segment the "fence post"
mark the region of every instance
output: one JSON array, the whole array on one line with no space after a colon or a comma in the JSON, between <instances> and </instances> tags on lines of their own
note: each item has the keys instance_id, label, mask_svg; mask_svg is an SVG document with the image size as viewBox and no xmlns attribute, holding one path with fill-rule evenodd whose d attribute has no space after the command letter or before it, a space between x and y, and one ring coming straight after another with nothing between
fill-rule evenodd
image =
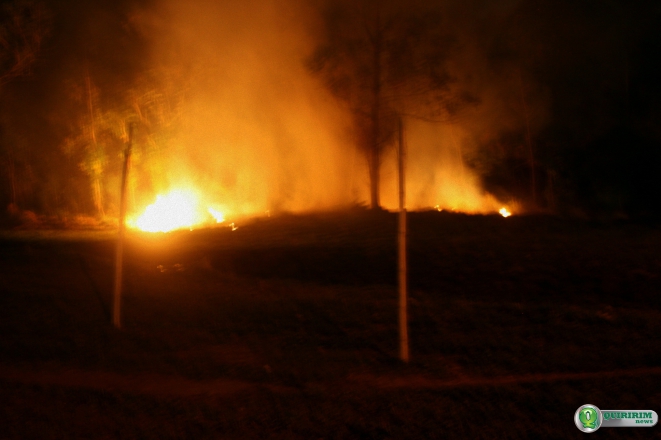
<instances>
[{"instance_id":1,"label":"fence post","mask_svg":"<svg viewBox=\"0 0 661 440\"><path fill-rule=\"evenodd\" d=\"M121 329L121 304L123 261L123 248L125 236L125 221L127 200L126 195L128 175L130 168L130 160L132 148L132 139L133 125L130 123L128 133L128 140L126 149L124 153L124 159L121 182L120 193L120 207L119 220L118 237L116 247L115 270L113 304L113 324L117 329Z\"/></svg>"},{"instance_id":2,"label":"fence post","mask_svg":"<svg viewBox=\"0 0 661 440\"><path fill-rule=\"evenodd\" d=\"M398 242L399 308L399 338L400 358L404 363L409 363L409 347L408 328L407 305L407 246L406 242L407 236L407 221L405 202L405 152L403 122L400 116L399 121L398 167L399 187L399 211L398 234Z\"/></svg>"}]
</instances>

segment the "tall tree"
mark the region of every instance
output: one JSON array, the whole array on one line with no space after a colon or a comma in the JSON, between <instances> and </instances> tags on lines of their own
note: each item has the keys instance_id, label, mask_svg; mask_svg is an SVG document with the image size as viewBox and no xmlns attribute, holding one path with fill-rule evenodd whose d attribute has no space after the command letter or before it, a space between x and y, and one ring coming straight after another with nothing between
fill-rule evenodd
<instances>
[{"instance_id":1,"label":"tall tree","mask_svg":"<svg viewBox=\"0 0 661 440\"><path fill-rule=\"evenodd\" d=\"M127 87L123 90L103 90L95 84L88 70L82 81L69 83L70 99L78 104L78 118L72 118L71 135L65 139L62 148L66 155L78 159L79 167L88 177L95 210L99 217L104 217L108 203L105 196L107 184L112 178L113 170L117 174L120 154L128 137L127 126L134 125L134 146L133 165L139 169L146 168L142 174L151 175L160 164L160 157L174 139L182 116L181 109L183 98L175 89L180 82L176 84L172 74L161 69L154 69L138 75L131 87ZM129 181L129 195L132 200L136 184L134 176Z\"/></svg>"},{"instance_id":2,"label":"tall tree","mask_svg":"<svg viewBox=\"0 0 661 440\"><path fill-rule=\"evenodd\" d=\"M370 187L370 208L380 209L380 170L384 150L393 144L399 118L403 116L442 119L452 115L468 97L457 93L446 63L453 43L443 27L440 12L435 8L388 0L370 0L348 1L328 1L322 12L325 25L323 38L307 62L310 71L319 76L327 87L351 112L356 132L356 143L367 159Z\"/></svg>"},{"instance_id":3,"label":"tall tree","mask_svg":"<svg viewBox=\"0 0 661 440\"><path fill-rule=\"evenodd\" d=\"M28 74L37 57L44 37L48 34L50 27L50 18L43 3L29 0L17 0L0 3L0 88L16 77ZM15 149L5 144L3 160L9 183L9 196L11 204L15 206L17 202L17 162Z\"/></svg>"}]
</instances>

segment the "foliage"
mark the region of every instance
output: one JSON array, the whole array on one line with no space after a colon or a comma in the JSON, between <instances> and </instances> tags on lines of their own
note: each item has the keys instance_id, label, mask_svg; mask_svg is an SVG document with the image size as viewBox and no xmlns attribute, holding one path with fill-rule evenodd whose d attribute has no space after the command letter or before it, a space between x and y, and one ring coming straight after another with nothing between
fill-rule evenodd
<instances>
[{"instance_id":1,"label":"foliage","mask_svg":"<svg viewBox=\"0 0 661 440\"><path fill-rule=\"evenodd\" d=\"M29 73L39 53L43 41L50 30L50 16L43 3L30 0L16 0L18 1L3 2L0 6L0 87L9 83L12 79ZM33 168L24 158L25 154L19 146L9 144L6 130L2 130L2 154L0 158L0 164L6 177L9 203L15 210L22 193L29 193L34 179Z\"/></svg>"},{"instance_id":2,"label":"foliage","mask_svg":"<svg viewBox=\"0 0 661 440\"><path fill-rule=\"evenodd\" d=\"M44 38L48 34L50 26L50 18L43 3L30 0L20 0L4 3L0 6L0 85L5 84L16 77L27 73L36 59Z\"/></svg>"},{"instance_id":3,"label":"foliage","mask_svg":"<svg viewBox=\"0 0 661 440\"><path fill-rule=\"evenodd\" d=\"M93 84L88 74L85 85L69 82L70 98L79 104L79 115L76 123L70 128L71 135L65 139L62 148L65 154L77 158L80 167L89 178L97 214L104 215L108 204L103 190L114 177L113 171L118 172L124 146L128 139L128 126L133 126L134 153L132 157L133 164L140 166L147 161L152 161L146 167L159 166L154 164L175 135L181 115L181 104L183 97L175 92L174 80L169 82L158 78L169 78L168 73L156 69L142 73L132 86L120 93L112 94L109 89L103 97L100 89ZM131 178L131 185L135 185L135 178Z\"/></svg>"}]
</instances>

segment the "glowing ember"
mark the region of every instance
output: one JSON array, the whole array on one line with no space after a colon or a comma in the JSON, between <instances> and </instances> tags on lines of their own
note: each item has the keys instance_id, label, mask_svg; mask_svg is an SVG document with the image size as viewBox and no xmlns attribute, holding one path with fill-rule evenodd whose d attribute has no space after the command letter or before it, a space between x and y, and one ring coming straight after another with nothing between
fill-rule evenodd
<instances>
[{"instance_id":1,"label":"glowing ember","mask_svg":"<svg viewBox=\"0 0 661 440\"><path fill-rule=\"evenodd\" d=\"M506 207L502 207L499 211L499 212L502 216L506 218L512 215L511 214L511 213Z\"/></svg>"},{"instance_id":2,"label":"glowing ember","mask_svg":"<svg viewBox=\"0 0 661 440\"><path fill-rule=\"evenodd\" d=\"M179 229L191 229L195 226L207 223L223 223L225 214L210 206L205 211L201 206L199 199L195 192L190 190L174 190L164 195L158 195L155 202L147 207L137 219L131 219L127 222L129 226L148 232L167 232Z\"/></svg>"}]
</instances>

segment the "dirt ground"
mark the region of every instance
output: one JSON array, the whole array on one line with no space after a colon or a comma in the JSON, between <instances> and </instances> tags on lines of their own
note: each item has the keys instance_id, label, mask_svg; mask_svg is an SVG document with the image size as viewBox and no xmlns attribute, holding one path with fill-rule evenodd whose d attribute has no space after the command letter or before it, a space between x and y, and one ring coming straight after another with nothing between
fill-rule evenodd
<instances>
[{"instance_id":1,"label":"dirt ground","mask_svg":"<svg viewBox=\"0 0 661 440\"><path fill-rule=\"evenodd\" d=\"M661 227L653 224L579 222L544 216L473 216L433 211L409 214L410 314L411 362L405 366L397 358L396 214L359 211L275 216L238 223L235 231L227 227L162 234L130 233L127 240L121 331L109 325L115 243L113 230L0 230L0 405L1 438L100 438L145 439L184 438L378 439L583 438L572 419L577 408L589 402L603 409L646 409L661 412ZM604 438L661 438L658 426L651 428L602 428L597 435Z\"/></svg>"}]
</instances>

